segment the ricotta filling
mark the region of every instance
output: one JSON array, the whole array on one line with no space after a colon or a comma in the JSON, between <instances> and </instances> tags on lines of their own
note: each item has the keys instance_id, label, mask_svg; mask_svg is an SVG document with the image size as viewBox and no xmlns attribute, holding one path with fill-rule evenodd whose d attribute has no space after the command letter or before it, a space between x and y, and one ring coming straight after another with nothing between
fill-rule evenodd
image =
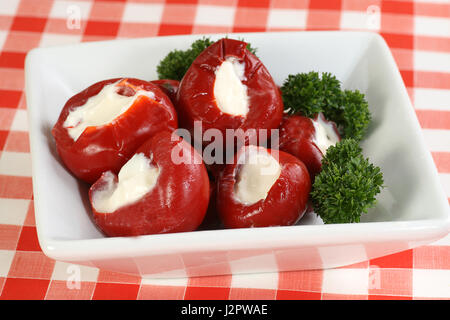
<instances>
[{"instance_id":1,"label":"ricotta filling","mask_svg":"<svg viewBox=\"0 0 450 320\"><path fill-rule=\"evenodd\" d=\"M266 198L268 193L279 177L281 173L281 167L278 161L266 151L259 149L257 150L253 149L246 155L245 162L241 167L238 176L238 180L235 186L235 196L240 202L246 205L250 205Z\"/></svg>"},{"instance_id":2,"label":"ricotta filling","mask_svg":"<svg viewBox=\"0 0 450 320\"><path fill-rule=\"evenodd\" d=\"M75 141L79 138L86 128L92 126L100 126L110 123L119 116L128 110L140 96L146 96L154 100L154 93L149 91L139 90L132 96L125 96L117 93L118 89L117 85L120 81L104 86L98 94L89 98L84 105L78 107L70 111L63 125L68 131L69 136Z\"/></svg>"},{"instance_id":3,"label":"ricotta filling","mask_svg":"<svg viewBox=\"0 0 450 320\"><path fill-rule=\"evenodd\" d=\"M235 116L245 116L249 110L249 98L247 92L247 86L242 83L242 81L246 80L244 73L245 73L245 63L240 63L235 57L229 57L216 69L215 74L216 76L214 86L214 95L218 108L223 112Z\"/></svg>"},{"instance_id":4,"label":"ricotta filling","mask_svg":"<svg viewBox=\"0 0 450 320\"><path fill-rule=\"evenodd\" d=\"M106 184L104 188L93 193L93 206L97 212L108 213L113 212L124 206L137 202L155 186L160 173L159 168L150 164L151 160L142 153L137 153L119 171L117 182L114 178L114 174L108 171L104 177L106 180Z\"/></svg>"},{"instance_id":5,"label":"ricotta filling","mask_svg":"<svg viewBox=\"0 0 450 320\"><path fill-rule=\"evenodd\" d=\"M315 133L313 141L322 153L324 156L327 150L330 146L334 146L340 139L333 126L332 123L326 121L321 113L316 119L311 119L312 122L315 129Z\"/></svg>"}]
</instances>

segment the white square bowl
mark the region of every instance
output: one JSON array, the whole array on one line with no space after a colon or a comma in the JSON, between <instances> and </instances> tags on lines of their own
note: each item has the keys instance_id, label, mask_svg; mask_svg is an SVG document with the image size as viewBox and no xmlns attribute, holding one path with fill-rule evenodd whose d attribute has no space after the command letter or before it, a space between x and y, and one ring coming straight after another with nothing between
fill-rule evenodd
<instances>
[{"instance_id":1,"label":"white square bowl","mask_svg":"<svg viewBox=\"0 0 450 320\"><path fill-rule=\"evenodd\" d=\"M26 95L29 113L35 210L38 238L43 251L49 258L148 277L202 276L218 274L331 268L359 262L429 243L446 235L450 226L448 201L439 183L436 169L422 137L421 130L395 62L384 40L377 34L361 32L283 32L279 33L254 33L229 35L234 38L243 38L258 49L257 54L280 86L288 74L313 71L332 72L349 89L358 89L366 94L373 118L366 138L362 144L365 156L382 169L386 187L378 197L378 204L356 224L322 225L314 216L306 217L296 226L226 230L213 230L133 237L105 238L91 220L86 186L76 181L64 168L59 161L50 131L67 99L94 82L115 77L133 77L149 80L156 79L156 65L171 49L185 49L201 35L165 37L86 43L60 47L34 49L28 55L26 61ZM210 35L215 40L225 35Z\"/></svg>"}]
</instances>

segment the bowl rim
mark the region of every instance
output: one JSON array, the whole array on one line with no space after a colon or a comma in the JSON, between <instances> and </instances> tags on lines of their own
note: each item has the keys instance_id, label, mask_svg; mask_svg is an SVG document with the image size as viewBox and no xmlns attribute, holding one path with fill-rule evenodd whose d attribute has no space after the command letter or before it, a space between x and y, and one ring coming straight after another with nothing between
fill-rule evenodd
<instances>
[{"instance_id":1,"label":"bowl rim","mask_svg":"<svg viewBox=\"0 0 450 320\"><path fill-rule=\"evenodd\" d=\"M91 239L71 240L58 240L39 237L39 242L44 254L56 260L73 261L91 260L95 252L95 259L102 259L126 257L138 257L163 255L176 253L180 254L192 252L228 252L236 250L266 250L270 251L277 248L295 248L301 246L312 247L330 244L330 238L334 239L333 246L348 244L363 244L396 241L409 241L413 236L415 241L421 241L425 243L443 237L450 232L450 219L431 219L427 220L395 221L389 222L369 222L321 225L302 225L255 228L208 230L129 237L108 237ZM188 243L190 246L180 246L180 243ZM305 238L309 239L307 243L303 242ZM210 241L213 236L215 241ZM286 243L291 243L287 247ZM301 233L301 237L297 236Z\"/></svg>"}]
</instances>

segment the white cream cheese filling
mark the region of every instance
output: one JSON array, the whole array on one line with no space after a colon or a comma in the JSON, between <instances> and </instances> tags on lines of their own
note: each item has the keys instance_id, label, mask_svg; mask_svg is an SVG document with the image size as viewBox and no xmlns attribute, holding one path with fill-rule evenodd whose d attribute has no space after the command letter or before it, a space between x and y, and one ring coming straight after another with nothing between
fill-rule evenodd
<instances>
[{"instance_id":1,"label":"white cream cheese filling","mask_svg":"<svg viewBox=\"0 0 450 320\"><path fill-rule=\"evenodd\" d=\"M279 177L281 173L281 167L278 161L264 149L258 148L249 148L249 152L245 154L245 158L238 174L238 180L235 186L235 196L240 202L246 205L250 205L266 198L268 193Z\"/></svg>"},{"instance_id":2,"label":"white cream cheese filling","mask_svg":"<svg viewBox=\"0 0 450 320\"><path fill-rule=\"evenodd\" d=\"M334 146L336 143L340 141L338 134L335 132L334 127L331 123L326 122L322 114L318 115L317 120L311 119L312 122L315 129L315 133L313 141L320 150L324 156L327 150L330 146Z\"/></svg>"},{"instance_id":3,"label":"white cream cheese filling","mask_svg":"<svg viewBox=\"0 0 450 320\"><path fill-rule=\"evenodd\" d=\"M114 175L108 171L105 177L107 180L106 186L102 189L95 192L92 199L94 208L97 212L108 213L112 212L124 206L138 201L155 186L160 173L159 168L151 165L150 162L151 160L142 153L138 153L133 156L121 169L118 175L118 181L114 182Z\"/></svg>"},{"instance_id":4,"label":"white cream cheese filling","mask_svg":"<svg viewBox=\"0 0 450 320\"><path fill-rule=\"evenodd\" d=\"M240 63L235 57L229 57L216 69L215 74L216 76L214 86L214 96L218 107L222 112L236 116L245 116L249 110L249 98L247 92L247 86L242 83L246 78L244 74L245 72L245 63Z\"/></svg>"},{"instance_id":5,"label":"white cream cheese filling","mask_svg":"<svg viewBox=\"0 0 450 320\"><path fill-rule=\"evenodd\" d=\"M78 139L86 128L92 126L99 126L107 124L111 122L116 118L125 112L131 107L138 97L143 96L147 96L151 99L154 99L154 94L155 93L143 90L139 90L132 96L125 96L117 93L118 88L117 85L120 81L104 86L98 94L89 98L84 105L78 107L70 111L63 125L68 131L69 136L75 141Z\"/></svg>"}]
</instances>

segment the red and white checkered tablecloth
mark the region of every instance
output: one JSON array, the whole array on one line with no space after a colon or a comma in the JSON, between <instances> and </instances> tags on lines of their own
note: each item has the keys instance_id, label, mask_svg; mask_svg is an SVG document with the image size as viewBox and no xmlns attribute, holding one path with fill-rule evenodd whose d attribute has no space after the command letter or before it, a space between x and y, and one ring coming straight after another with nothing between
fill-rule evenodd
<instances>
[{"instance_id":1,"label":"red and white checkered tablecloth","mask_svg":"<svg viewBox=\"0 0 450 320\"><path fill-rule=\"evenodd\" d=\"M450 197L450 0L396 1L368 0L156 0L151 1L139 0L0 0L0 299L386 299L450 299L450 235L433 244L338 269L174 279L153 280L55 261L48 258L41 251L37 240L34 215L27 113L24 91L24 59L30 48L107 39L198 33L297 30L337 29L376 30L385 38L398 64L447 196ZM70 278L72 268L78 268L82 281L74 283ZM73 14L79 14L80 20L73 20Z\"/></svg>"}]
</instances>

